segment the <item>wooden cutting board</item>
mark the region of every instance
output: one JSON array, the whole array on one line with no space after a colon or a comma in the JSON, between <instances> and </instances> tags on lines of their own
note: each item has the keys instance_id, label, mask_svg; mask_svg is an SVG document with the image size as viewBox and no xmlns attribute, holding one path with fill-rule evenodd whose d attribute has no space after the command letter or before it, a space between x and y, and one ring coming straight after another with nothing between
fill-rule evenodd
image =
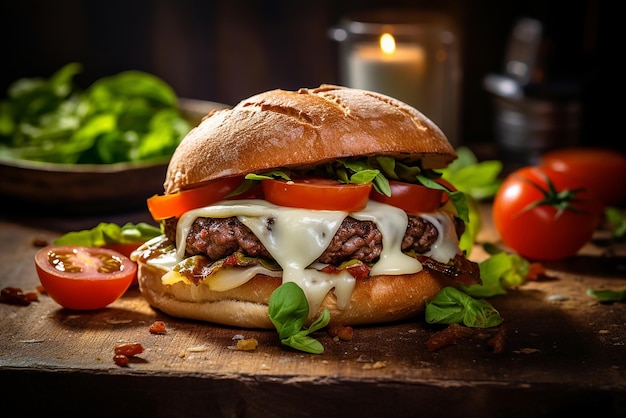
<instances>
[{"instance_id":1,"label":"wooden cutting board","mask_svg":"<svg viewBox=\"0 0 626 418\"><path fill-rule=\"evenodd\" d=\"M436 351L427 351L426 341L442 327L427 325L422 317L390 325L355 328L352 341L336 340L322 330L314 335L326 348L322 355L304 354L281 346L274 331L247 330L173 318L151 309L136 287L106 309L93 312L74 312L63 309L44 294L28 306L0 305L0 381L5 399L2 416L10 416L54 413L66 416L241 416L266 417L329 416L481 416L534 417L573 413L609 417L626 416L626 303L602 304L586 294L588 288L626 289L626 245L610 244L605 231L601 231L574 259L544 264L549 276L488 300L504 316L505 347L503 353L494 354L488 342L494 331L479 332ZM50 218L13 214L0 215L0 288L10 286L32 291L39 284L34 267L35 240L51 241L65 231L92 228L98 221L135 222L149 219L145 213L134 213L95 218ZM140 342L146 350L126 367L118 367L113 361L114 346L126 342ZM496 242L498 238L489 221L489 206L484 205L480 242ZM258 348L252 352L233 349L236 336L258 339ZM150 334L149 327L157 319L165 322L167 331L164 335ZM477 246L471 256L478 261L486 256Z\"/></svg>"}]
</instances>

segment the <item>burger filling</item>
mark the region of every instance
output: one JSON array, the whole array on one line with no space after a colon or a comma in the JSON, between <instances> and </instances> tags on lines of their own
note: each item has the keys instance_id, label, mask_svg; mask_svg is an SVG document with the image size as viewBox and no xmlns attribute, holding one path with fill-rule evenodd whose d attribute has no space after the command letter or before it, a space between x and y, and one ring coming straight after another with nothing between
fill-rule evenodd
<instances>
[{"instance_id":1,"label":"burger filling","mask_svg":"<svg viewBox=\"0 0 626 418\"><path fill-rule=\"evenodd\" d=\"M310 312L315 312L326 294L333 288L340 308L348 304L356 279L368 276L414 274L425 268L469 284L475 283L479 276L477 265L468 261L459 252L458 241L463 225L450 213L443 211L426 214L408 214L404 211L386 204L370 201L365 209L359 212L321 211L281 207L262 200L232 200L193 210L180 217L164 221L164 236L145 244L150 250L139 253L144 262L170 270L163 279L167 285L182 281L197 285L206 284L213 290L226 290L239 286L258 274L282 276L283 282L294 281L303 289L309 302ZM161 251L153 251L157 245Z\"/></svg>"}]
</instances>

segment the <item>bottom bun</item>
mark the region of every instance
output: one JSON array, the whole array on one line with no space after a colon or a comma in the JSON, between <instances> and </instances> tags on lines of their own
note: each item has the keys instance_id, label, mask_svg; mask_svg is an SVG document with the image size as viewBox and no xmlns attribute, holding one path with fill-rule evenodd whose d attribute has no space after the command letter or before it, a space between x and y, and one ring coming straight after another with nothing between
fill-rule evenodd
<instances>
[{"instance_id":1,"label":"bottom bun","mask_svg":"<svg viewBox=\"0 0 626 418\"><path fill-rule=\"evenodd\" d=\"M171 316L204 321L231 326L247 328L275 328L268 316L268 305L271 294L282 282L282 278L258 275L243 285L227 291L214 291L203 285L197 286L181 282L170 285L163 285L161 278L165 271L139 262L138 279L141 292L151 306ZM397 321L411 317L423 312L426 300L431 300L444 286L455 286L454 282L443 275L437 275L427 269L414 274L394 276L390 275L376 276L357 281L349 305L344 309L338 309L336 302L336 298L332 290L325 296L319 311L327 307L331 314L330 325L364 325Z\"/></svg>"}]
</instances>

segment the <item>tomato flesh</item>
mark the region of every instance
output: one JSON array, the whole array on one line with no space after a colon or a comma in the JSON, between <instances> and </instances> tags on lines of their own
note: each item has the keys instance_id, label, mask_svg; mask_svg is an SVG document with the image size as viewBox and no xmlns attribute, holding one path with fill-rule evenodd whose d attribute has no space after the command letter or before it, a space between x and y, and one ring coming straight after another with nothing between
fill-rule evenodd
<instances>
[{"instance_id":1,"label":"tomato flesh","mask_svg":"<svg viewBox=\"0 0 626 418\"><path fill-rule=\"evenodd\" d=\"M315 178L294 181L274 180L262 180L261 184L265 200L277 205L315 210L325 210L354 212L362 210L367 204L372 186L371 183L363 184L343 184L333 180Z\"/></svg>"},{"instance_id":2,"label":"tomato flesh","mask_svg":"<svg viewBox=\"0 0 626 418\"><path fill-rule=\"evenodd\" d=\"M128 288L136 275L137 265L125 256L115 251L104 248L96 247L66 246L50 246L40 249L35 255L35 265L41 284L50 297L65 308L77 310L93 310L103 308L121 297Z\"/></svg>"},{"instance_id":3,"label":"tomato flesh","mask_svg":"<svg viewBox=\"0 0 626 418\"><path fill-rule=\"evenodd\" d=\"M389 182L391 191L391 196L387 196L374 190L370 193L370 199L397 207L411 213L428 213L436 211L446 199L443 198L448 195L441 190L433 189L420 185L390 180Z\"/></svg>"},{"instance_id":4,"label":"tomato flesh","mask_svg":"<svg viewBox=\"0 0 626 418\"><path fill-rule=\"evenodd\" d=\"M530 206L544 199L543 194L529 182L539 185L544 189L548 187L544 175L548 176L558 191L578 189L579 184L576 179L557 171L535 167L524 167L508 174L494 197L492 213L494 225L504 243L521 256L534 260L554 260L566 258L575 255L591 238L599 222L602 206L586 191L576 195L577 201L570 203L575 210L565 210L557 216L558 209L548 205Z\"/></svg>"},{"instance_id":5,"label":"tomato flesh","mask_svg":"<svg viewBox=\"0 0 626 418\"><path fill-rule=\"evenodd\" d=\"M546 153L541 158L541 165L550 169L561 172L577 178L581 185L591 191L606 205L619 205L626 202L626 155L614 150L590 147L574 147L554 150Z\"/></svg>"},{"instance_id":6,"label":"tomato flesh","mask_svg":"<svg viewBox=\"0 0 626 418\"><path fill-rule=\"evenodd\" d=\"M225 199L227 195L236 189L241 183L243 179L239 177L232 177L219 180L202 187L180 191L176 193L161 195L156 195L147 199L147 206L154 220L158 221L172 217L179 217L186 212L190 210L210 205L218 201Z\"/></svg>"},{"instance_id":7,"label":"tomato flesh","mask_svg":"<svg viewBox=\"0 0 626 418\"><path fill-rule=\"evenodd\" d=\"M139 242L137 243L115 244L106 244L101 247L104 248L109 249L119 253L129 258L132 252L138 248L144 242ZM136 274L135 274L131 283L131 286L138 286L138 279Z\"/></svg>"}]
</instances>

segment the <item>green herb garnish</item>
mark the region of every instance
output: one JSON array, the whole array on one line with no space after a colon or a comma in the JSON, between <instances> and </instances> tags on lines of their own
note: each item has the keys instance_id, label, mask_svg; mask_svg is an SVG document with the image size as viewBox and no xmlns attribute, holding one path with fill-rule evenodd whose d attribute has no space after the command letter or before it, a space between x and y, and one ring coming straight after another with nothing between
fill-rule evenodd
<instances>
[{"instance_id":1,"label":"green herb garnish","mask_svg":"<svg viewBox=\"0 0 626 418\"><path fill-rule=\"evenodd\" d=\"M269 303L269 317L278 332L281 343L295 349L313 354L323 354L324 348L320 342L308 335L326 326L330 320L330 314L327 308L322 313L308 328L304 328L304 324L309 314L309 305L303 290L296 284L292 282L286 282L280 286L272 293Z\"/></svg>"},{"instance_id":2,"label":"green herb garnish","mask_svg":"<svg viewBox=\"0 0 626 418\"><path fill-rule=\"evenodd\" d=\"M604 215L609 228L610 228L612 238L616 240L620 240L626 237L626 217L620 209L616 207L606 207L604 210Z\"/></svg>"},{"instance_id":3,"label":"green herb garnish","mask_svg":"<svg viewBox=\"0 0 626 418\"><path fill-rule=\"evenodd\" d=\"M122 226L112 223L104 223L104 222L89 230L73 231L63 235L54 241L54 245L73 245L97 247L106 245L117 244L141 243L162 234L161 229L146 223L141 222L136 224L131 223L127 223Z\"/></svg>"},{"instance_id":4,"label":"green herb garnish","mask_svg":"<svg viewBox=\"0 0 626 418\"><path fill-rule=\"evenodd\" d=\"M626 302L626 289L621 290L597 289L587 289L587 295L597 298L601 302Z\"/></svg>"},{"instance_id":5,"label":"green herb garnish","mask_svg":"<svg viewBox=\"0 0 626 418\"><path fill-rule=\"evenodd\" d=\"M461 323L469 327L484 328L493 327L499 325L504 321L497 310L487 301L480 299L475 299L458 289L451 287L445 287L430 301L426 303L425 316L427 323L434 324L444 324Z\"/></svg>"}]
</instances>

